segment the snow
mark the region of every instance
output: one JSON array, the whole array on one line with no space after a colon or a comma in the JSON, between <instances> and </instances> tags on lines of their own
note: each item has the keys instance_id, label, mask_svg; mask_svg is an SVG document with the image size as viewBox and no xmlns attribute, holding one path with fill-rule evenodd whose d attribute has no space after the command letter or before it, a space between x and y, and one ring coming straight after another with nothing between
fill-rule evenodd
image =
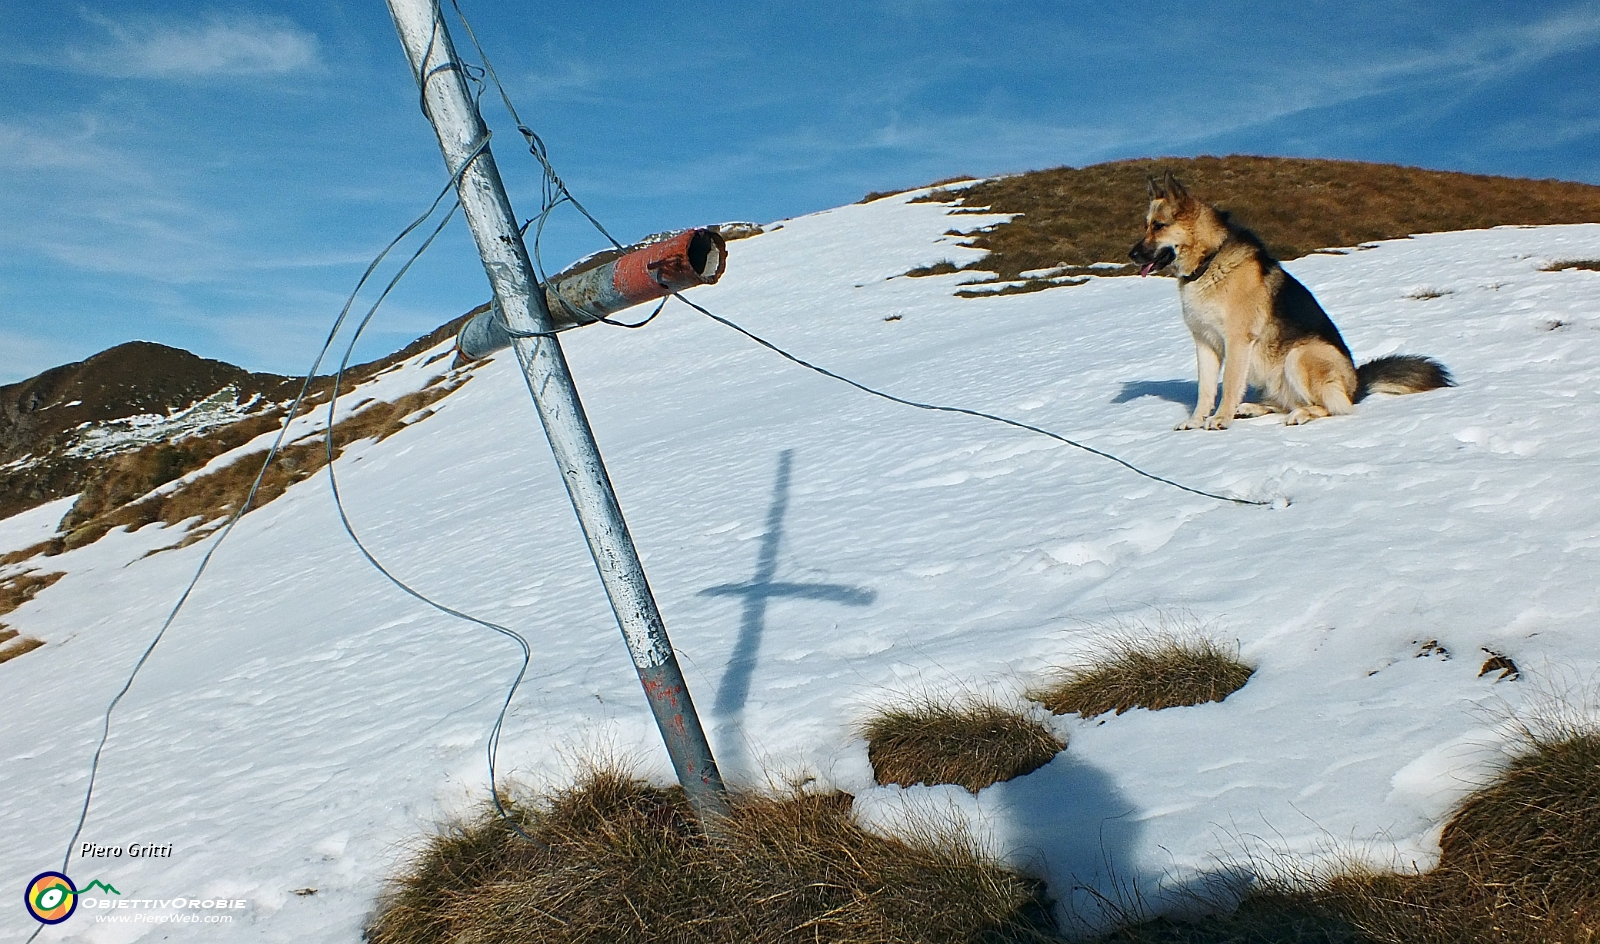
<instances>
[{"instance_id":1,"label":"snow","mask_svg":"<svg viewBox=\"0 0 1600 944\"><path fill-rule=\"evenodd\" d=\"M257 411L260 395L253 395L242 402L238 400L239 390L230 384L208 398L165 413L142 414L94 423L80 423L81 434L64 454L70 456L94 456L131 450L158 442L179 441L240 420Z\"/></svg>"},{"instance_id":2,"label":"snow","mask_svg":"<svg viewBox=\"0 0 1600 944\"><path fill-rule=\"evenodd\" d=\"M1353 415L1287 428L1268 416L1219 432L1172 432L1193 402L1193 356L1170 279L1094 278L1079 287L994 298L952 298L961 276L898 278L913 267L978 257L943 232L997 220L909 202L913 193L797 219L731 245L727 276L693 298L804 358L903 397L1000 413L1059 432L1191 486L1276 503L1244 508L1177 491L1082 452L1009 427L887 403L790 364L678 304L643 332L586 328L563 342L686 674L728 780L750 786L808 776L853 793L861 821L888 831L954 818L1010 863L1047 879L1075 927L1101 920L1086 888L1177 911L1252 860L1307 865L1339 856L1423 868L1436 856L1441 819L1504 757L1519 713L1593 677L1600 511L1590 483L1600 444L1600 273L1539 270L1549 259L1600 258L1600 224L1425 235L1289 264L1329 310L1359 359L1406 351L1442 359L1460 388L1363 403ZM369 569L342 534L320 475L243 519L117 712L82 841L172 844L170 858L72 859L70 875L115 884L124 899L221 898L246 902L230 925L98 923L88 908L38 940L123 942L194 933L221 940L356 942L383 886L424 834L486 797L484 741L518 661L507 641L418 606ZM352 519L384 563L427 594L528 635L536 660L502 735L501 770L528 786L562 782L580 759L609 751L663 782L671 771L513 360L502 355L405 431L349 447L336 466ZM39 563L68 574L4 620L48 645L1 667L7 723L0 731L0 866L16 883L59 864L78 812L104 708L180 594L207 545L143 556L173 539L153 525ZM1225 703L1094 719L1048 718L1070 746L1039 772L971 795L955 787L875 787L858 727L873 709L908 694L975 693L1026 708L1024 691L1122 627L1167 622L1200 624L1259 668ZM432 351L382 377L386 398L427 384ZM43 510L0 523L5 544L54 527ZM0 919L0 941L22 941L37 925L15 908ZM1487 650L1516 660L1519 680L1477 675Z\"/></svg>"},{"instance_id":3,"label":"snow","mask_svg":"<svg viewBox=\"0 0 1600 944\"><path fill-rule=\"evenodd\" d=\"M0 520L0 554L21 550L47 540L57 535L60 521L71 508L78 496L73 496L55 500L18 514Z\"/></svg>"}]
</instances>

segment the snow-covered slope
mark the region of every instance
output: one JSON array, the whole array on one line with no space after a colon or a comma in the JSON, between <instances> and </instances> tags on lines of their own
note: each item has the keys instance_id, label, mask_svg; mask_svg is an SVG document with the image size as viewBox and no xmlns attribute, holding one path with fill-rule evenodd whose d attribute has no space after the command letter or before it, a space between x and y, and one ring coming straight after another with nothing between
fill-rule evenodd
<instances>
[{"instance_id":1,"label":"snow-covered slope","mask_svg":"<svg viewBox=\"0 0 1600 944\"><path fill-rule=\"evenodd\" d=\"M951 297L957 277L897 278L911 267L975 256L942 232L987 221L903 196L817 214L732 245L728 276L694 298L805 358L905 397L996 412L1060 432L1186 484L1279 503L1245 508L1177 491L1045 438L978 420L897 407L796 367L679 305L642 332L593 327L564 336L568 357L726 776L740 786L808 776L856 794L859 815L890 830L905 817L958 815L1010 862L1048 879L1063 905L1093 915L1081 885L1168 905L1248 853L1305 863L1334 852L1426 866L1443 816L1501 756L1511 713L1590 677L1600 652L1600 505L1589 488L1600 447L1600 273L1540 271L1549 259L1600 259L1600 224L1440 234L1303 259L1288 266L1321 297L1359 359L1400 351L1435 355L1457 375L1459 389L1364 402L1354 415L1288 429L1265 417L1219 433L1171 431L1192 403L1193 359L1170 279L1104 279L1052 292L970 300ZM340 530L322 476L245 518L120 707L82 840L106 846L171 845L170 857L73 858L73 879L114 884L123 900L185 897L241 902L229 924L100 923L88 907L39 939L120 942L149 938L356 942L381 886L423 834L486 795L483 742L517 662L508 642L406 599L364 563ZM536 660L504 730L501 769L532 785L563 780L577 759L611 751L661 780L671 772L513 360L506 354L437 406L437 414L378 444L352 446L337 465L351 517L386 564L427 594L527 634ZM68 574L4 620L48 645L0 668L0 866L12 888L58 864L75 823L103 710L182 589L206 545L142 557L174 540L155 525L31 565ZM1010 700L1122 623L1199 622L1260 667L1249 684L1222 704L1053 723L1071 744L1050 766L972 797L953 787L875 788L857 726L873 708L906 693L968 691ZM0 910L0 941L22 941L37 925L16 907ZM382 382L420 386L437 371L420 356ZM1513 658L1522 678L1478 677L1487 650ZM49 530L32 518L0 532L16 548Z\"/></svg>"}]
</instances>

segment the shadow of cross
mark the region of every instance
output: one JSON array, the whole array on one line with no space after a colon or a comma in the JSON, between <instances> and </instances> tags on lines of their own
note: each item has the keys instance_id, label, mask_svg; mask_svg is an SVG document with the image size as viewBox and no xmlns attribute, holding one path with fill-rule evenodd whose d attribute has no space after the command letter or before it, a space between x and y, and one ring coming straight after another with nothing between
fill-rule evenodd
<instances>
[{"instance_id":1,"label":"shadow of cross","mask_svg":"<svg viewBox=\"0 0 1600 944\"><path fill-rule=\"evenodd\" d=\"M735 597L742 601L740 633L718 688L712 711L718 718L734 718L742 713L749 696L750 685L764 635L768 603L776 599L798 599L837 603L857 607L870 605L876 598L875 590L836 584L780 582L775 580L783 521L787 510L793 450L784 450L780 455L774 491L758 556L755 575L749 582L714 586L701 591L701 595Z\"/></svg>"}]
</instances>

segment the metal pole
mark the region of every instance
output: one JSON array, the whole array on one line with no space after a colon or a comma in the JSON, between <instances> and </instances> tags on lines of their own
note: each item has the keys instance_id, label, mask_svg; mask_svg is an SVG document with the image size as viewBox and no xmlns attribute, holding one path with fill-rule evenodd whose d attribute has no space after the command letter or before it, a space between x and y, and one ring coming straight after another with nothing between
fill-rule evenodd
<instances>
[{"instance_id":1,"label":"metal pole","mask_svg":"<svg viewBox=\"0 0 1600 944\"><path fill-rule=\"evenodd\" d=\"M514 347L558 466L680 782L704 827L728 812L726 792L579 399L558 341L553 336L517 338ZM507 326L517 335L551 332L553 323L487 142L488 133L467 85L436 0L386 0L422 94L423 109L433 125L448 169L459 178L458 195Z\"/></svg>"}]
</instances>

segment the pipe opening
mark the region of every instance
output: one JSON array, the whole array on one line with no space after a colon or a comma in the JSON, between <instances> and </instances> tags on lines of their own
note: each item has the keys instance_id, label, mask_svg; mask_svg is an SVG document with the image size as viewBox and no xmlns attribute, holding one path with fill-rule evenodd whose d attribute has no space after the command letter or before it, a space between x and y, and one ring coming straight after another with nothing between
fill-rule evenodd
<instances>
[{"instance_id":1,"label":"pipe opening","mask_svg":"<svg viewBox=\"0 0 1600 944\"><path fill-rule=\"evenodd\" d=\"M694 232L687 248L687 259L698 277L708 282L715 282L720 275L723 263L723 255L725 244L721 236L712 229L699 229Z\"/></svg>"}]
</instances>

